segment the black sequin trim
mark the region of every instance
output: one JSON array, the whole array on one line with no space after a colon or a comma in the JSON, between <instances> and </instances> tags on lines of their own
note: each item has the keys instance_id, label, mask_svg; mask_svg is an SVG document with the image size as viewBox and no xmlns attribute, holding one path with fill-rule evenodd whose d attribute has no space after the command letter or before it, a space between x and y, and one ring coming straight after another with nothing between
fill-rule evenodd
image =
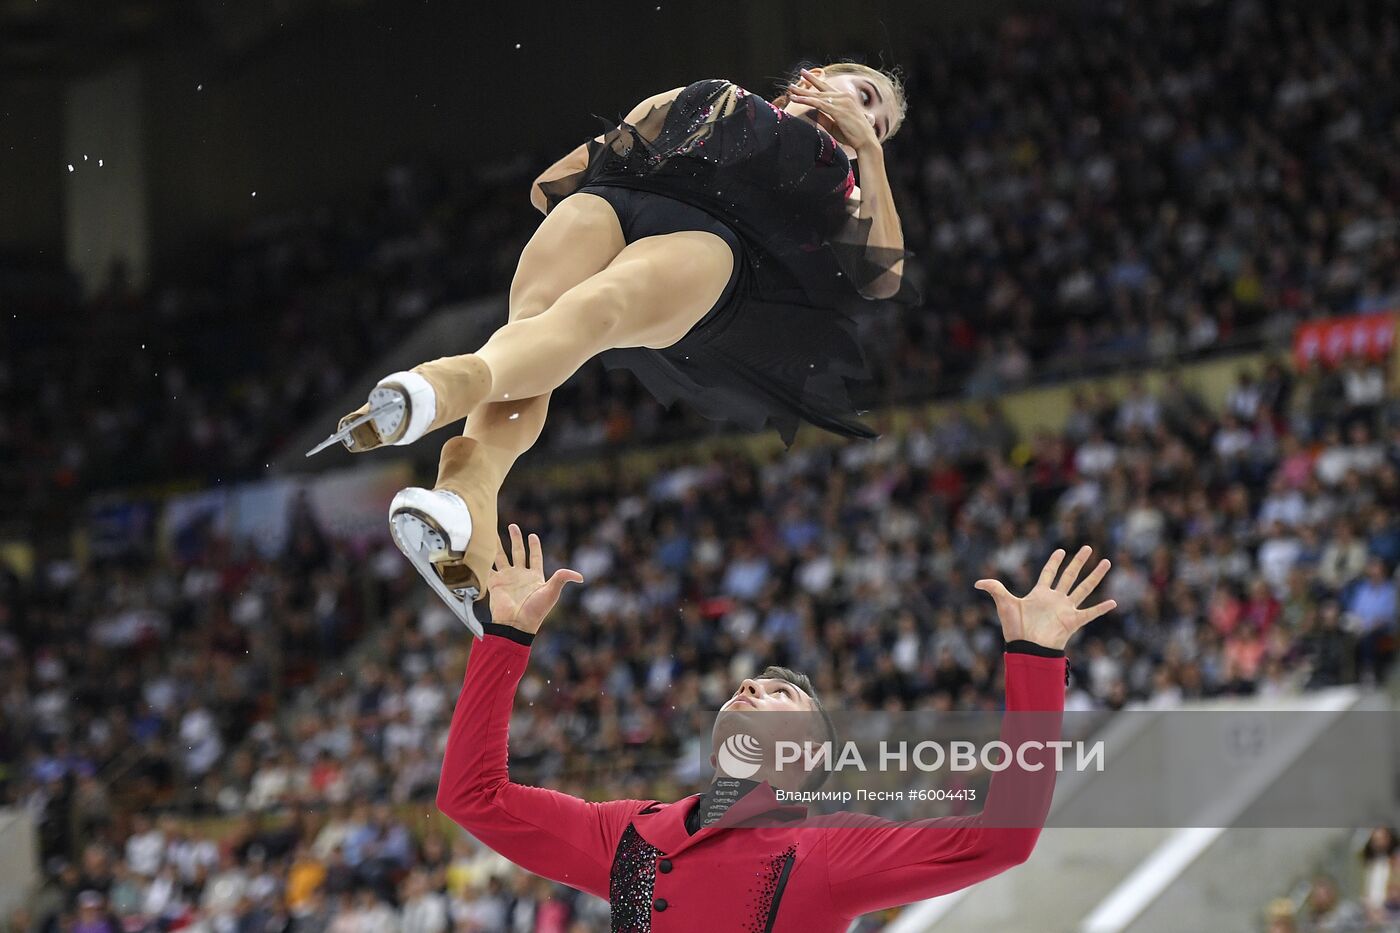
<instances>
[{"instance_id":1,"label":"black sequin trim","mask_svg":"<svg viewBox=\"0 0 1400 933\"><path fill-rule=\"evenodd\" d=\"M609 897L611 909L611 930L615 933L650 933L657 858L661 855L660 850L647 843L630 824L619 841L611 869Z\"/></svg>"},{"instance_id":2,"label":"black sequin trim","mask_svg":"<svg viewBox=\"0 0 1400 933\"><path fill-rule=\"evenodd\" d=\"M795 859L797 848L793 845L770 858L766 867L757 874L757 885L751 892L753 908L748 920L743 928L746 933L769 933L775 918L777 901L786 882L791 862Z\"/></svg>"}]
</instances>

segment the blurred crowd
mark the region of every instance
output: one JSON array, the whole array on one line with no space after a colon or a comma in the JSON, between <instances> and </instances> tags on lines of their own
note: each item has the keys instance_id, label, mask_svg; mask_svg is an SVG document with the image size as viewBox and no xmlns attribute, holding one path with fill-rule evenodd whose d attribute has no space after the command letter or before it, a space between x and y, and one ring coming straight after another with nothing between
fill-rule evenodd
<instances>
[{"instance_id":1,"label":"blurred crowd","mask_svg":"<svg viewBox=\"0 0 1400 933\"><path fill-rule=\"evenodd\" d=\"M1382 679L1395 652L1400 525L1400 417L1388 406L1348 396L1341 373L1303 374L1275 365L1240 373L1221 411L1213 410L1177 375L1076 395L1063 428L1023 435L993 401L920 416L871 443L822 442L756 460L738 448L565 489L520 479L512 484L501 514L542 535L550 558L586 575L539 640L518 703L512 747L514 777L593 797L675 798L709 780L702 711L717 708L737 680L772 662L809 672L828 705L844 709L998 709L1000 633L990 603L970 582L992 575L1023 591L1053 547L1089 542L1116 563L1105 591L1120 608L1093 627L1072 654L1071 708L1169 707L1203 696L1280 693ZM251 836L265 820L290 820L297 840L312 838L301 819L380 820L381 841L408 852L431 828L438 765L469 638L385 541L328 541L304 512L286 554L270 561L217 544L196 563L107 567L49 563L30 585L11 580L4 603L2 747L10 750L2 797L44 816L46 856L70 857L91 839L123 853L132 809L234 820ZM399 887L384 883L376 895L397 904Z\"/></svg>"},{"instance_id":2,"label":"blurred crowd","mask_svg":"<svg viewBox=\"0 0 1400 933\"><path fill-rule=\"evenodd\" d=\"M1266 933L1397 933L1400 929L1400 871L1396 870L1400 839L1392 826L1377 826L1364 835L1365 841L1357 854L1359 872L1346 872L1358 875L1357 896L1347 897L1337 877L1320 872L1302 885L1294 895L1276 899L1265 911Z\"/></svg>"},{"instance_id":3,"label":"blurred crowd","mask_svg":"<svg viewBox=\"0 0 1400 933\"><path fill-rule=\"evenodd\" d=\"M926 305L912 310L862 303L861 318L880 384L872 404L952 392L983 397L1038 377L1100 371L1107 365L1178 358L1287 335L1298 319L1400 306L1397 238L1400 27L1385 0L1333 3L1123 1L1018 15L930 37L905 66L911 98L908 123L892 142L888 164ZM198 252L218 259L136 293L120 269L87 301L41 276L0 276L13 315L0 322L0 494L44 504L62 493L173 476L224 482L259 473L291 432L317 418L336 391L379 375L364 367L441 303L503 291L538 217L526 200L529 181L559 153L541 151L498 165L396 165L362 201L269 217ZM663 413L627 379L590 365L555 402L545 445L569 448L694 434L698 423L686 412Z\"/></svg>"},{"instance_id":4,"label":"blurred crowd","mask_svg":"<svg viewBox=\"0 0 1400 933\"><path fill-rule=\"evenodd\" d=\"M216 843L173 817L135 818L123 845L89 844L76 861L56 860L45 885L29 905L13 913L1 930L26 933L39 928L99 933L174 930L247 933L448 933L581 933L608 928L607 904L510 868L509 863L462 834L450 840L438 831L413 836L404 820L383 805L300 811L295 819L263 824L250 817Z\"/></svg>"}]
</instances>

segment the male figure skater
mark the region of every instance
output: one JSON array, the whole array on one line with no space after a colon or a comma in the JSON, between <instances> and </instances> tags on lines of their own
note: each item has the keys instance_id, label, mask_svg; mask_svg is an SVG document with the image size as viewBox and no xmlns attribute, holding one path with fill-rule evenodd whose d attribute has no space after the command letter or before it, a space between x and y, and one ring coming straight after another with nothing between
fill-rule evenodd
<instances>
[{"instance_id":1,"label":"male figure skater","mask_svg":"<svg viewBox=\"0 0 1400 933\"><path fill-rule=\"evenodd\" d=\"M499 551L490 588L494 620L473 648L452 723L437 798L439 809L477 838L525 869L611 901L613 931L745 931L839 933L858 915L958 890L1027 860L1034 846L1053 794L1054 769L1011 769L994 775L981 815L900 823L850 813L810 820L778 801L774 790L801 790L811 774L766 770L763 783L733 781L721 770L707 792L671 803L643 800L590 801L509 781L507 739L513 698L541 624L569 582L583 582L580 573L562 568L546 580L539 538L531 534L528 556L519 526L511 525L512 555ZM1106 559L1075 586L1092 553L1084 546L1057 577L1066 552L1054 551L1030 594L1017 598L995 579L974 584L994 599L1006 642L1006 712L1063 711L1066 643L1076 630L1115 607L1113 600L1080 609L1110 568ZM807 716L774 717L771 722L796 722L793 739L821 741L822 708L805 676L772 668L740 685L719 716L753 721L780 711ZM1052 715L1054 734L1036 738L1058 739L1058 716Z\"/></svg>"}]
</instances>

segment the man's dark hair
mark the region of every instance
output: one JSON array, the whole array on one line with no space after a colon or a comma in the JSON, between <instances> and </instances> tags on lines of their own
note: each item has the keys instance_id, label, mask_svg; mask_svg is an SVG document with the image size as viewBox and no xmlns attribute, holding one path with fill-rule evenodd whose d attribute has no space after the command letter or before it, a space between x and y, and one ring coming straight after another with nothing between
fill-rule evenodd
<instances>
[{"instance_id":1,"label":"man's dark hair","mask_svg":"<svg viewBox=\"0 0 1400 933\"><path fill-rule=\"evenodd\" d=\"M801 690L811 699L814 708L820 715L827 739L831 744L831 755L837 755L838 734L833 721L821 701L808 676L785 667L777 666L769 666L758 675L758 679L775 679L789 683ZM808 791L815 790L825 783L830 770L822 769L813 772L804 784L801 790Z\"/></svg>"}]
</instances>

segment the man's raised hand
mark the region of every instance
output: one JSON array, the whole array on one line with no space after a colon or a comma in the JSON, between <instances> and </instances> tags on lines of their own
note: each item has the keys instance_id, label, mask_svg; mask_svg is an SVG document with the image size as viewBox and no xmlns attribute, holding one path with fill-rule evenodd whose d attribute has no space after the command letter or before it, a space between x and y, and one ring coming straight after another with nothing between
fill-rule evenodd
<instances>
[{"instance_id":1,"label":"man's raised hand","mask_svg":"<svg viewBox=\"0 0 1400 933\"><path fill-rule=\"evenodd\" d=\"M583 583L584 577L572 569L558 569L547 581L544 576L544 558L539 536L530 534L528 557L520 526L511 523L509 530L513 552L509 557L503 548L499 548L488 582L493 622L513 627L532 634L538 631L544 619L554 607L567 583Z\"/></svg>"},{"instance_id":2,"label":"man's raised hand","mask_svg":"<svg viewBox=\"0 0 1400 933\"><path fill-rule=\"evenodd\" d=\"M1056 576L1066 555L1062 548L1052 554L1042 570L1036 586L1024 597L1014 597L999 580L979 579L974 588L988 593L994 600L1006 641L1025 640L1052 649L1063 650L1071 636L1089 622L1116 608L1116 602L1110 599L1085 609L1079 608L1098 586L1112 565L1104 558L1083 581L1075 584L1092 554L1092 549L1086 545L1079 550L1056 583Z\"/></svg>"}]
</instances>

